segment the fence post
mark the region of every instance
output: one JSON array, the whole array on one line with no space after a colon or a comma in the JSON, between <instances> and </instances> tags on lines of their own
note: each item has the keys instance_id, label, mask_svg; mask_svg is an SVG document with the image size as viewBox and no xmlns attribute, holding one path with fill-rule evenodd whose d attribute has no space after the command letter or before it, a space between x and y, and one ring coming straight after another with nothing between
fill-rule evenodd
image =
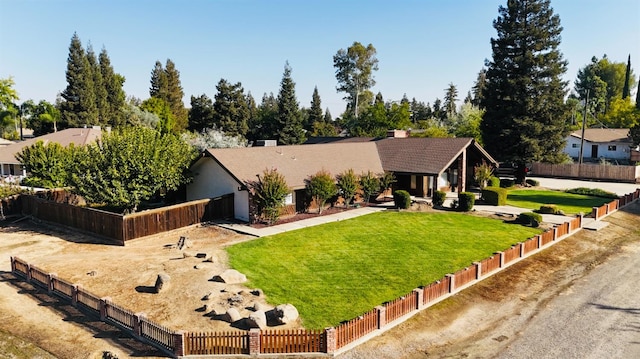
<instances>
[{"instance_id":1,"label":"fence post","mask_svg":"<svg viewBox=\"0 0 640 359\"><path fill-rule=\"evenodd\" d=\"M27 263L26 266L26 280L29 284L32 280L31 267L31 265Z\"/></svg>"},{"instance_id":2,"label":"fence post","mask_svg":"<svg viewBox=\"0 0 640 359\"><path fill-rule=\"evenodd\" d=\"M482 266L481 262L473 262L473 263L476 267L476 280L479 280L481 277Z\"/></svg>"},{"instance_id":3,"label":"fence post","mask_svg":"<svg viewBox=\"0 0 640 359\"><path fill-rule=\"evenodd\" d=\"M14 273L16 272L15 258L12 256L10 257L11 267L11 272Z\"/></svg>"},{"instance_id":4,"label":"fence post","mask_svg":"<svg viewBox=\"0 0 640 359\"><path fill-rule=\"evenodd\" d=\"M107 310L108 302L112 299L109 297L105 297L100 299L99 312L100 310L100 317L101 321L105 321L107 318Z\"/></svg>"},{"instance_id":5,"label":"fence post","mask_svg":"<svg viewBox=\"0 0 640 359\"><path fill-rule=\"evenodd\" d=\"M48 294L52 294L54 289L54 282L56 277L56 273L49 273L47 277L47 288Z\"/></svg>"},{"instance_id":6,"label":"fence post","mask_svg":"<svg viewBox=\"0 0 640 359\"><path fill-rule=\"evenodd\" d=\"M499 255L499 266L500 268L504 267L505 263L505 257L504 252L501 251L493 253L496 255Z\"/></svg>"},{"instance_id":7,"label":"fence post","mask_svg":"<svg viewBox=\"0 0 640 359\"><path fill-rule=\"evenodd\" d=\"M72 287L71 300L71 304L73 307L77 307L78 301L78 293L80 289L81 291L81 285L75 284L73 284Z\"/></svg>"},{"instance_id":8,"label":"fence post","mask_svg":"<svg viewBox=\"0 0 640 359\"><path fill-rule=\"evenodd\" d=\"M185 353L185 350L184 331L177 331L172 334L174 346L173 347L173 352L176 357L181 357L189 354L190 353Z\"/></svg>"},{"instance_id":9,"label":"fence post","mask_svg":"<svg viewBox=\"0 0 640 359\"><path fill-rule=\"evenodd\" d=\"M451 274L447 274L444 276L449 278L449 293L453 293L455 289L455 275Z\"/></svg>"},{"instance_id":10,"label":"fence post","mask_svg":"<svg viewBox=\"0 0 640 359\"><path fill-rule=\"evenodd\" d=\"M553 241L556 241L558 237L557 232L558 234L558 229L555 225L553 228Z\"/></svg>"},{"instance_id":11,"label":"fence post","mask_svg":"<svg viewBox=\"0 0 640 359\"><path fill-rule=\"evenodd\" d=\"M327 328L325 328L325 338L326 348L325 352L328 354L334 354L336 350L337 341L336 340L336 332L335 328L331 327Z\"/></svg>"},{"instance_id":12,"label":"fence post","mask_svg":"<svg viewBox=\"0 0 640 359\"><path fill-rule=\"evenodd\" d=\"M525 246L524 242L519 242L520 246L519 257L522 258L525 256Z\"/></svg>"},{"instance_id":13,"label":"fence post","mask_svg":"<svg viewBox=\"0 0 640 359\"><path fill-rule=\"evenodd\" d=\"M416 308L414 309L418 310L421 309L423 301L424 293L424 289L422 288L417 288L413 290L413 292L416 297Z\"/></svg>"},{"instance_id":14,"label":"fence post","mask_svg":"<svg viewBox=\"0 0 640 359\"><path fill-rule=\"evenodd\" d=\"M386 327L386 307L384 306L376 306L375 309L377 310L378 324L378 329L382 329L385 325Z\"/></svg>"},{"instance_id":15,"label":"fence post","mask_svg":"<svg viewBox=\"0 0 640 359\"><path fill-rule=\"evenodd\" d=\"M596 221L598 218L598 207L592 207L592 216Z\"/></svg>"},{"instance_id":16,"label":"fence post","mask_svg":"<svg viewBox=\"0 0 640 359\"><path fill-rule=\"evenodd\" d=\"M143 337L142 336L142 327L141 322L145 319L147 318L145 313L142 312L134 314L133 331L135 336L139 338Z\"/></svg>"},{"instance_id":17,"label":"fence post","mask_svg":"<svg viewBox=\"0 0 640 359\"><path fill-rule=\"evenodd\" d=\"M537 247L539 250L542 246L542 235L536 235L537 241Z\"/></svg>"},{"instance_id":18,"label":"fence post","mask_svg":"<svg viewBox=\"0 0 640 359\"><path fill-rule=\"evenodd\" d=\"M581 212L578 216L579 218L579 224L578 228L582 228L582 225L584 216Z\"/></svg>"},{"instance_id":19,"label":"fence post","mask_svg":"<svg viewBox=\"0 0 640 359\"><path fill-rule=\"evenodd\" d=\"M249 355L255 356L259 355L261 351L260 342L260 329L256 328L252 328L249 332Z\"/></svg>"}]
</instances>

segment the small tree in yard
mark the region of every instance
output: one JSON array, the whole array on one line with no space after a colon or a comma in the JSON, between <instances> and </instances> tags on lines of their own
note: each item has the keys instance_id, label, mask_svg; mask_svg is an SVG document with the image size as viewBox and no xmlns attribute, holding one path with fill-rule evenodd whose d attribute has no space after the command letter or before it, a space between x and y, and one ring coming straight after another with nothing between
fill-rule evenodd
<instances>
[{"instance_id":1,"label":"small tree in yard","mask_svg":"<svg viewBox=\"0 0 640 359\"><path fill-rule=\"evenodd\" d=\"M350 169L336 176L337 185L338 189L344 200L345 207L348 207L351 202L356 194L360 186L358 176L354 173L353 169Z\"/></svg>"},{"instance_id":2,"label":"small tree in yard","mask_svg":"<svg viewBox=\"0 0 640 359\"><path fill-rule=\"evenodd\" d=\"M252 194L252 198L257 208L257 210L265 221L269 224L275 223L278 219L280 214L280 210L284 203L285 198L291 192L283 175L279 173L274 169L269 170L264 169L262 176L258 176L258 180L248 184Z\"/></svg>"},{"instance_id":3,"label":"small tree in yard","mask_svg":"<svg viewBox=\"0 0 640 359\"><path fill-rule=\"evenodd\" d=\"M384 173L380 178L379 180L380 184L380 192L384 192L392 187L393 183L397 182L396 181L394 174L391 172L384 172Z\"/></svg>"},{"instance_id":4,"label":"small tree in yard","mask_svg":"<svg viewBox=\"0 0 640 359\"><path fill-rule=\"evenodd\" d=\"M365 202L368 205L371 196L379 192L380 187L381 187L379 178L374 175L371 171L366 172L368 173L360 175L360 185L362 189Z\"/></svg>"},{"instance_id":5,"label":"small tree in yard","mask_svg":"<svg viewBox=\"0 0 640 359\"><path fill-rule=\"evenodd\" d=\"M474 166L474 178L479 185L480 189L484 189L487 185L487 181L492 177L493 172L493 168L483 160L481 164Z\"/></svg>"},{"instance_id":6,"label":"small tree in yard","mask_svg":"<svg viewBox=\"0 0 640 359\"><path fill-rule=\"evenodd\" d=\"M322 170L305 180L306 184L306 188L310 196L315 200L318 207L318 212L320 215L326 201L336 193L337 188L333 178L330 173L324 170Z\"/></svg>"}]
</instances>

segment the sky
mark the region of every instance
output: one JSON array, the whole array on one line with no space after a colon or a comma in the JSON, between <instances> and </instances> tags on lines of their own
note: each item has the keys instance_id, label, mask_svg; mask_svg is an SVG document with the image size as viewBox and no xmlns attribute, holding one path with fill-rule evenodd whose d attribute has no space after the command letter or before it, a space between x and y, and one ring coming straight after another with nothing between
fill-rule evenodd
<instances>
[{"instance_id":1,"label":"sky","mask_svg":"<svg viewBox=\"0 0 640 359\"><path fill-rule=\"evenodd\" d=\"M71 38L76 32L85 48L90 44L96 53L106 48L115 71L125 77L124 89L126 94L143 100L149 97L151 73L156 61L172 60L179 71L186 107L190 107L190 97L204 94L213 99L216 93L215 85L223 78L232 83L240 82L259 104L263 94L272 92L277 96L286 61L290 64L300 107L309 107L314 87L318 88L323 108L329 108L334 119L345 110L344 94L337 92L333 57L339 49L346 49L356 41L376 47L380 70L374 73L376 84L371 90L375 93L381 92L386 101L400 100L403 96L432 104L436 98L442 99L450 83L456 85L460 102L473 85L486 60L491 58L490 38L498 36L491 23L497 18L499 5L506 6L506 0L402 0L398 1L298 0L193 0L188 1L146 0L79 1L73 0L0 0L0 78L13 77L20 103L29 99L53 101L66 86L65 74ZM593 56L602 57L605 53L611 61L626 63L629 54L635 76L640 75L640 0L551 0L551 7L560 17L563 28L560 50L569 64L564 78L572 89L578 70L588 64Z\"/></svg>"}]
</instances>

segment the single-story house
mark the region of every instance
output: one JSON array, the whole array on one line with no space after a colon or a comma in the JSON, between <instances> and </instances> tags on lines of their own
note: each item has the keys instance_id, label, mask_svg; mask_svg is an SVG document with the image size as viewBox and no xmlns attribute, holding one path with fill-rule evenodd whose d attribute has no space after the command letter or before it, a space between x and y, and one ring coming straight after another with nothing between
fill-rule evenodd
<instances>
[{"instance_id":1,"label":"single-story house","mask_svg":"<svg viewBox=\"0 0 640 359\"><path fill-rule=\"evenodd\" d=\"M629 134L630 130L622 128L617 129L599 128L590 128L584 130L583 156L583 160L600 158L620 160L630 160L632 150L634 149L632 140ZM574 159L579 159L582 135L582 130L573 131L566 139L566 146L564 152Z\"/></svg>"},{"instance_id":2,"label":"single-story house","mask_svg":"<svg viewBox=\"0 0 640 359\"><path fill-rule=\"evenodd\" d=\"M97 140L101 137L101 130L99 126L95 126L90 128L71 128L13 143L6 146L0 147L0 174L4 179L19 180L28 175L16 157L23 149L34 144L38 141L42 141L46 144L52 142L58 143L64 147L72 143L76 145L85 145L93 142Z\"/></svg>"},{"instance_id":3,"label":"single-story house","mask_svg":"<svg viewBox=\"0 0 640 359\"><path fill-rule=\"evenodd\" d=\"M285 146L212 149L205 150L191 168L195 178L187 187L187 200L210 198L233 194L235 218L247 222L251 221L250 202L247 184L257 180L265 169L275 169L284 176L292 192L287 198L285 204L294 207L296 211L303 211L307 199L305 191L305 179L323 169L335 176L351 168L357 175L370 171L377 175L393 171L397 180L393 189L405 189L415 196L430 198L435 190L465 191L473 178L473 167L483 161L496 166L497 162L479 145L472 138L387 138L382 140L361 142L342 142Z\"/></svg>"}]
</instances>

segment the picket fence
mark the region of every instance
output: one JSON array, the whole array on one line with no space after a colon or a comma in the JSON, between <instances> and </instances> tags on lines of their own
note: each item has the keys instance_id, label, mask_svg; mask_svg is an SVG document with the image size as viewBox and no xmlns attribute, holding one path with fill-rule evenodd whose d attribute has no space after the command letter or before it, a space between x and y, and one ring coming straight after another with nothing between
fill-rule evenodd
<instances>
[{"instance_id":1,"label":"picket fence","mask_svg":"<svg viewBox=\"0 0 640 359\"><path fill-rule=\"evenodd\" d=\"M339 354L361 343L402 322L412 315L434 304L504 268L551 245L582 228L583 216L577 217L493 255L423 287L417 288L407 294L378 306L363 314L334 327L321 330L260 330L216 332L192 332L174 331L148 319L141 313L134 313L113 303L109 298L100 298L79 286L58 278L55 273L49 273L16 257L11 257L12 272L24 278L29 282L44 289L93 315L99 315L100 319L116 326L129 333L139 340L155 346L174 357L229 355L278 355L312 353L325 353L330 356ZM592 215L597 221L640 198L640 188L634 192L593 209Z\"/></svg>"}]
</instances>

